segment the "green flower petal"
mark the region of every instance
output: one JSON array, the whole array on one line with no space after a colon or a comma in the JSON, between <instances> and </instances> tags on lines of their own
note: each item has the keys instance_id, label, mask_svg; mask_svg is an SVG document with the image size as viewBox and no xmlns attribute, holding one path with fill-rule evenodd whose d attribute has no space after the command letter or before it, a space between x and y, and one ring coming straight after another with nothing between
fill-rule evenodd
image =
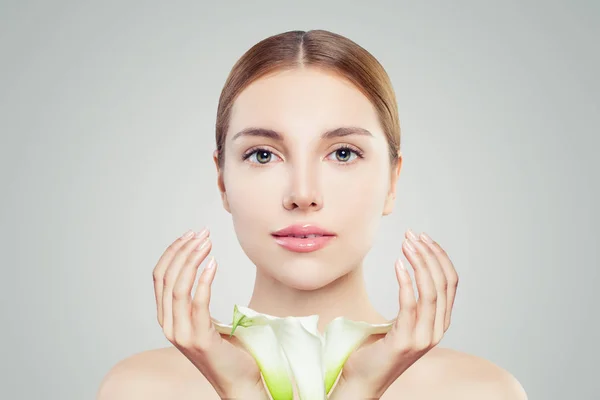
<instances>
[{"instance_id":1,"label":"green flower petal","mask_svg":"<svg viewBox=\"0 0 600 400\"><path fill-rule=\"evenodd\" d=\"M317 329L319 316L315 315L300 317L277 317L257 312L248 308L235 305L232 325L223 324L213 319L216 328L220 333L237 336L257 362L269 391L274 400L293 400L293 393L292 377L296 384L298 394L301 400L326 400L346 361L352 352L372 334L388 333L395 321L390 321L383 324L370 324L360 321L354 321L341 317L335 319L327 326L324 336Z\"/></svg>"},{"instance_id":2,"label":"green flower petal","mask_svg":"<svg viewBox=\"0 0 600 400\"><path fill-rule=\"evenodd\" d=\"M326 393L329 394L343 367L350 354L356 349L370 336L374 334L387 333L391 328L395 321L391 321L383 324L371 324L361 321L353 321L342 317L338 317L330 322L327 327L325 333L325 344L323 357L325 372L325 381Z\"/></svg>"}]
</instances>

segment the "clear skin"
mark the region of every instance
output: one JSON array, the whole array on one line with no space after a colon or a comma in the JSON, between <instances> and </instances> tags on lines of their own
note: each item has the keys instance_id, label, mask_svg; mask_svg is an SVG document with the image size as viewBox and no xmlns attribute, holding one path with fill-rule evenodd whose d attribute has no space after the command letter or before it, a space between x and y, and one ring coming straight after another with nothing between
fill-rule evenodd
<instances>
[{"instance_id":1,"label":"clear skin","mask_svg":"<svg viewBox=\"0 0 600 400\"><path fill-rule=\"evenodd\" d=\"M237 236L243 249L256 266L256 283L249 307L257 311L279 316L319 314L321 331L336 316L376 323L387 321L372 307L365 289L362 267L363 260L371 246L382 215L392 213L402 158L392 168L388 156L388 145L374 108L366 97L350 83L333 74L313 69L300 69L280 73L261 79L244 90L235 102L225 147L225 162L222 170L218 168L217 154L214 155L224 207L232 215ZM453 265L438 246L412 243L427 257L423 258L403 247L408 260L414 265L421 296L418 317L410 276L403 270L397 270L402 296L396 328L382 338L362 348L349 359L335 393L341 393L344 387L356 386L364 396L380 396L401 373L439 341L448 326L457 280ZM251 366L252 360L220 336L211 326L207 305L209 285L201 285L194 299L190 300L194 268L209 253L210 241L202 251L191 251L201 238L182 244L186 239L174 243L170 266L161 274L164 267L157 268L157 282L163 281L162 296L162 324L166 337L199 368L220 394L230 397L234 382L249 382L245 387L255 390L260 379L259 371ZM313 223L336 234L335 240L319 251L301 254L288 251L275 243L270 233L293 223ZM368 130L372 135L352 134L325 140L320 137L323 132L340 127L358 127ZM267 128L280 133L281 140L251 135L236 137L232 134L251 127ZM213 268L201 275L200 283L212 281L215 272Z\"/></svg>"},{"instance_id":2,"label":"clear skin","mask_svg":"<svg viewBox=\"0 0 600 400\"><path fill-rule=\"evenodd\" d=\"M214 158L224 207L232 216L237 236L245 252L256 266L256 283L249 307L257 311L277 316L318 314L320 331L336 316L373 323L387 322L370 303L364 284L362 262L370 248L381 218L392 212L402 163L401 154L396 165L390 165L387 142L373 107L367 98L350 83L331 73L313 69L297 69L262 78L245 89L235 102L226 143L224 169L219 169L215 151ZM442 248L425 234L416 235L408 230L401 249L414 273L419 298L417 302L411 279L399 258L394 266L400 289L398 314L395 326L385 335L374 336L349 357L331 399L380 398L406 370L438 344L449 325L458 279L454 266ZM178 238L167 249L153 270L158 320L167 338L206 378L221 398L268 399L255 362L236 340L218 334L211 323L209 311L210 287L218 268L213 258L199 275L196 292L192 294L192 287L199 267L211 251L209 231L196 236ZM276 244L270 233L294 223L313 223L337 234L336 238L325 248L312 253L292 253ZM321 132L343 126L366 128L373 136L353 135L321 140ZM273 129L282 135L281 141L263 137L242 136L234 140L234 133L248 127ZM257 146L262 149L244 161L243 155ZM349 153L339 151L339 147L349 147ZM514 398L526 398L521 390Z\"/></svg>"},{"instance_id":3,"label":"clear skin","mask_svg":"<svg viewBox=\"0 0 600 400\"><path fill-rule=\"evenodd\" d=\"M189 231L169 246L162 256L154 269L153 274L158 321L166 337L207 379L221 398L247 398L251 400L261 400L267 398L258 367L253 359L234 338L221 337L212 324L209 309L211 286L217 268L216 261L212 257L199 277L196 291L192 297L191 293L198 267L206 258L212 247L208 229L195 234Z\"/></svg>"},{"instance_id":4,"label":"clear skin","mask_svg":"<svg viewBox=\"0 0 600 400\"><path fill-rule=\"evenodd\" d=\"M320 330L333 318L340 316L374 323L386 321L371 305L364 285L362 262L371 247L382 216L392 212L401 159L393 174L388 155L388 145L374 108L368 99L350 83L333 74L309 69L282 72L259 80L245 89L235 101L225 147L225 161L223 169L219 171L219 185L225 209L231 213L237 237L244 251L256 266L255 285L249 308L276 316L320 314ZM279 246L269 234L274 231L295 223L314 223L338 235L327 247L315 252L302 254L291 252ZM284 139L280 142L262 137L241 137L233 139L234 134L248 127L267 128L279 132ZM373 137L356 134L322 141L320 135L327 130L350 126L368 129ZM267 161L256 154L246 160L241 160L244 153L257 146L272 153L266 164L260 164L258 160ZM345 144L361 151L363 156L338 154L337 149Z\"/></svg>"}]
</instances>

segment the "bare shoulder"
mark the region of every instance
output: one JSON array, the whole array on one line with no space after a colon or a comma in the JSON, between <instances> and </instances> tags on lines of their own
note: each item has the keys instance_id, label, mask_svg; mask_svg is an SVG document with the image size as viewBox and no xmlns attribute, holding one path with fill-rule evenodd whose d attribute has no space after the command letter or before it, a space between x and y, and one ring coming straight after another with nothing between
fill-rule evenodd
<instances>
[{"instance_id":1,"label":"bare shoulder","mask_svg":"<svg viewBox=\"0 0 600 400\"><path fill-rule=\"evenodd\" d=\"M200 372L174 347L169 347L145 351L132 355L120 361L110 369L101 382L96 399L101 400L133 400L142 399L146 400L179 399L210 400L219 398L213 388Z\"/></svg>"},{"instance_id":2,"label":"bare shoulder","mask_svg":"<svg viewBox=\"0 0 600 400\"><path fill-rule=\"evenodd\" d=\"M435 347L408 369L384 395L383 400L398 398L417 399L436 399L443 398L449 400L457 399L466 400L474 399L501 400L527 400L526 392L518 380L509 372L488 360L466 353L447 348Z\"/></svg>"}]
</instances>

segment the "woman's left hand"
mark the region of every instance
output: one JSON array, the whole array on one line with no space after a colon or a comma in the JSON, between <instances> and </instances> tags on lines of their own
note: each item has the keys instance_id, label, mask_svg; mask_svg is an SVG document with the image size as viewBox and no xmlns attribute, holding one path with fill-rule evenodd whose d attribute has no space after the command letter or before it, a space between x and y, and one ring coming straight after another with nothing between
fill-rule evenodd
<instances>
[{"instance_id":1,"label":"woman's left hand","mask_svg":"<svg viewBox=\"0 0 600 400\"><path fill-rule=\"evenodd\" d=\"M400 288L399 300L400 308L395 324L385 336L380 335L378 340L364 344L350 355L344 366L338 383L332 393L332 399L342 396L347 399L379 398L396 379L414 363L439 343L450 324L451 313L458 283L458 277L454 267L445 251L425 234L417 236L408 229L402 248L404 254L413 268L420 300L416 301L411 278L400 259L395 263L396 273Z\"/></svg>"}]
</instances>

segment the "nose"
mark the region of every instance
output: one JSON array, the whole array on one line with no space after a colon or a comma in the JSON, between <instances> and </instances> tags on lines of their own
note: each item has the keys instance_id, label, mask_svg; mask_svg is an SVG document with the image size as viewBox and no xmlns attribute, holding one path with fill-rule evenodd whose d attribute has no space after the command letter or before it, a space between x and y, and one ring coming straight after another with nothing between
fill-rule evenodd
<instances>
[{"instance_id":1,"label":"nose","mask_svg":"<svg viewBox=\"0 0 600 400\"><path fill-rule=\"evenodd\" d=\"M292 169L290 184L288 191L283 199L283 205L285 209L290 210L299 209L305 211L315 211L320 210L323 206L322 194L319 188L318 180L316 174L316 169L312 169L307 167L303 168L296 167Z\"/></svg>"}]
</instances>

